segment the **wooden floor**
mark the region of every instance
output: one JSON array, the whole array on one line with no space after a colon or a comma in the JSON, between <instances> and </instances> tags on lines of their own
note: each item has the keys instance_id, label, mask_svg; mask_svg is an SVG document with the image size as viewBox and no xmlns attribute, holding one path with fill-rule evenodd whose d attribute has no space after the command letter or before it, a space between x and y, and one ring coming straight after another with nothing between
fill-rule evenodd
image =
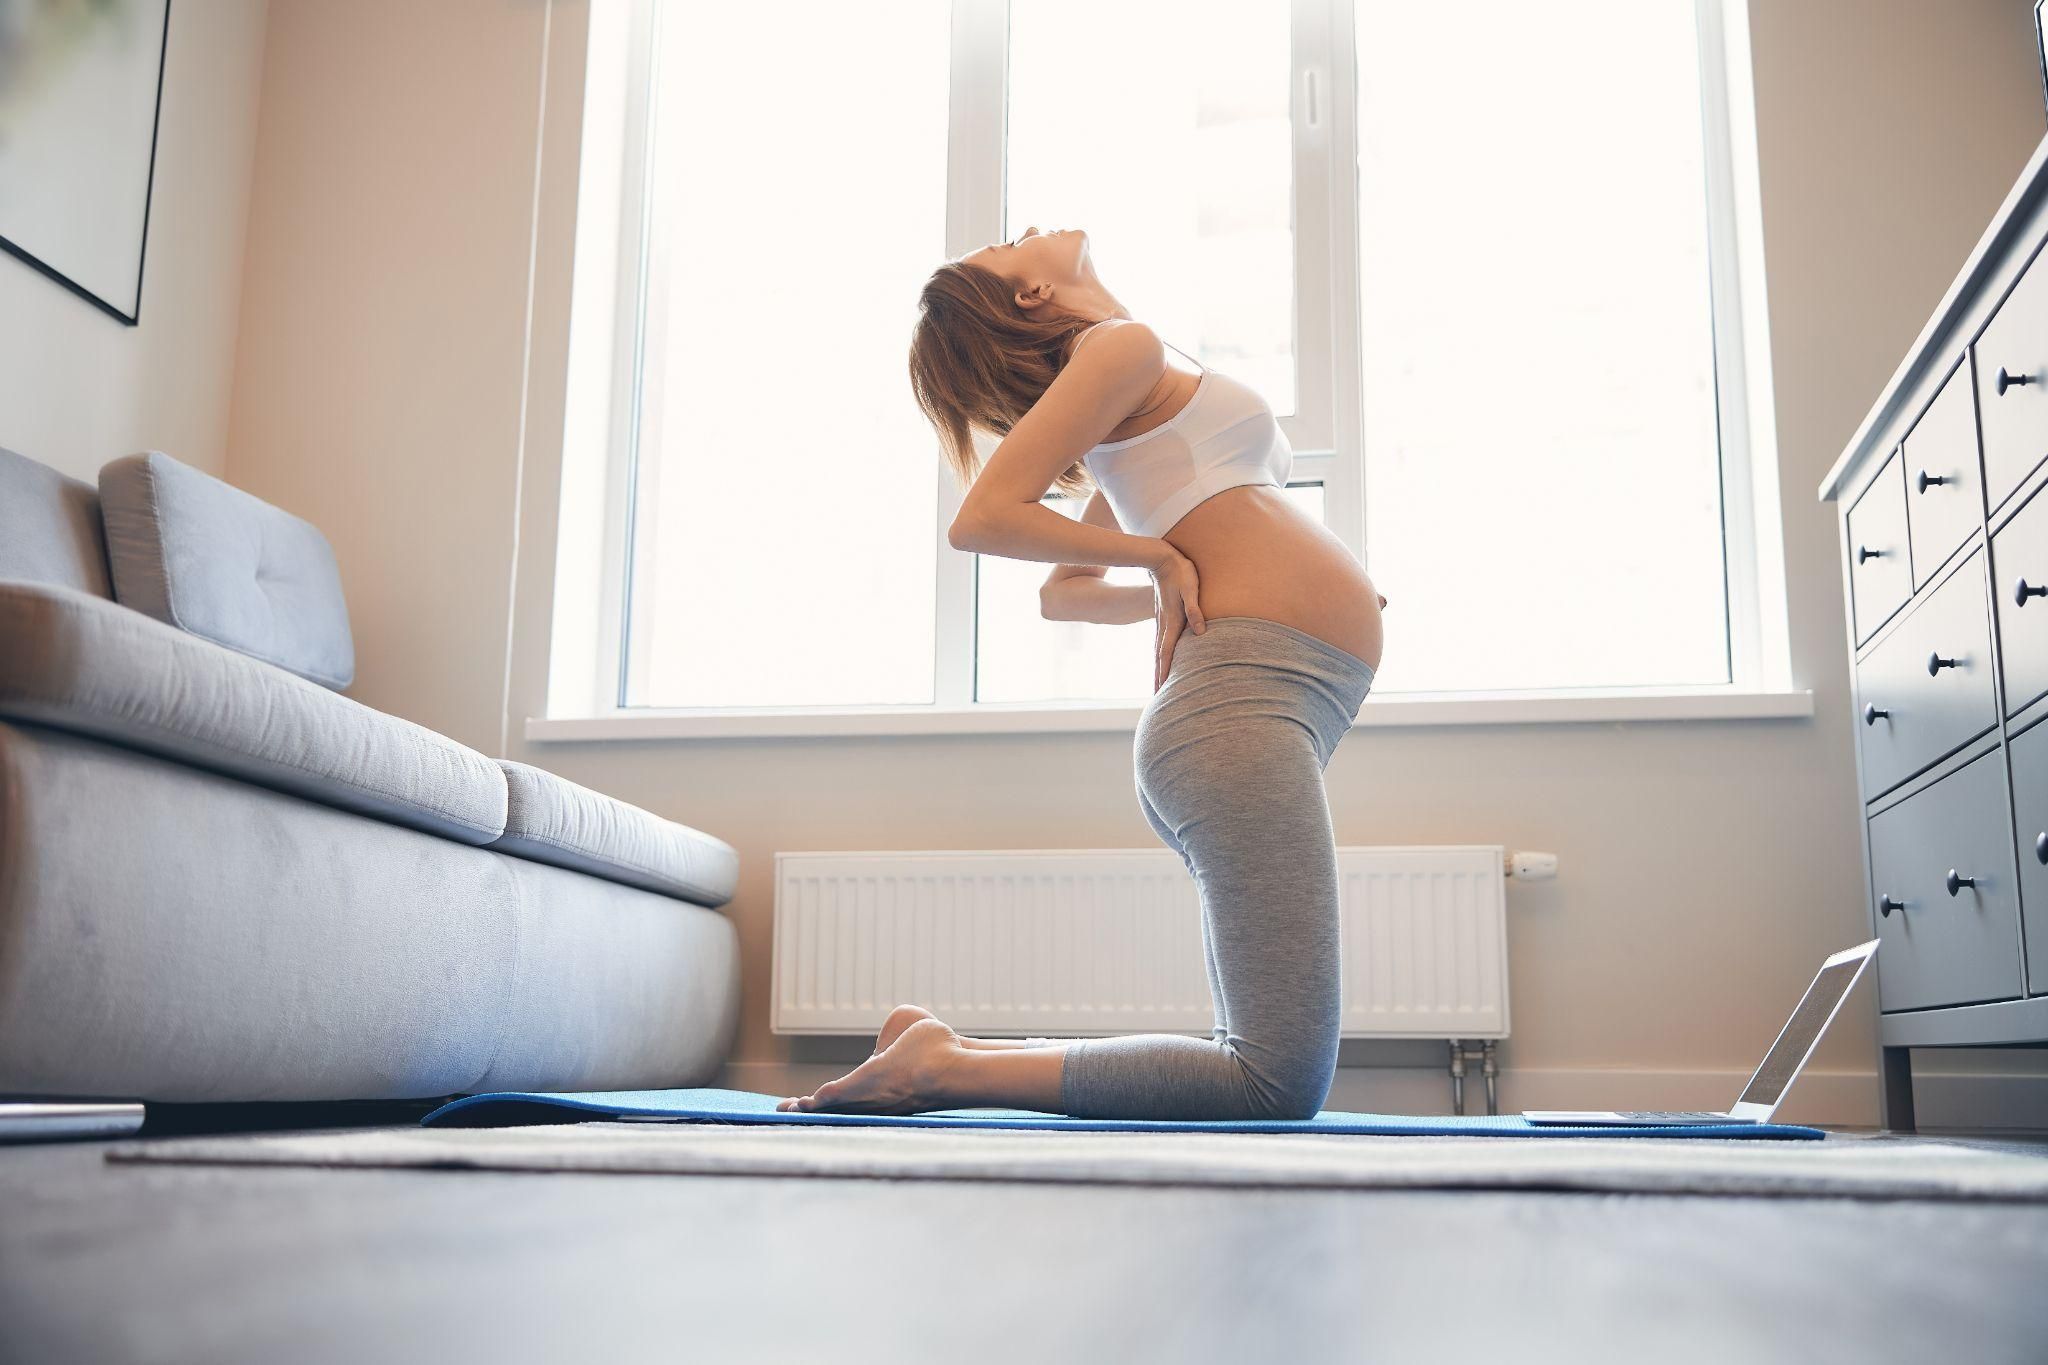
<instances>
[{"instance_id":1,"label":"wooden floor","mask_svg":"<svg viewBox=\"0 0 2048 1365\"><path fill-rule=\"evenodd\" d=\"M60 1362L493 1361L1287 1362L1320 1360L1546 1362L1955 1362L2048 1362L2048 1206L1548 1194L1208 1190L1068 1185L106 1165L97 1143L0 1147L0 1362Z\"/></svg>"}]
</instances>

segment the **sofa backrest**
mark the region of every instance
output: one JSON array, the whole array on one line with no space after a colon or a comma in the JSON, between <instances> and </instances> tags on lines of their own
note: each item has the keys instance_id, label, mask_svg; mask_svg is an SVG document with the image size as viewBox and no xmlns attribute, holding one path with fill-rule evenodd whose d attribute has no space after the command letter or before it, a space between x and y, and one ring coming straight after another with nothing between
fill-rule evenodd
<instances>
[{"instance_id":1,"label":"sofa backrest","mask_svg":"<svg viewBox=\"0 0 2048 1365\"><path fill-rule=\"evenodd\" d=\"M13 451L0 448L0 578L54 584L108 598L112 596L110 573L96 489Z\"/></svg>"},{"instance_id":2,"label":"sofa backrest","mask_svg":"<svg viewBox=\"0 0 2048 1365\"><path fill-rule=\"evenodd\" d=\"M211 641L338 690L348 687L354 676L353 642L338 565L328 540L313 524L161 452L146 452L113 460L100 470L98 486L116 599L123 605Z\"/></svg>"}]
</instances>

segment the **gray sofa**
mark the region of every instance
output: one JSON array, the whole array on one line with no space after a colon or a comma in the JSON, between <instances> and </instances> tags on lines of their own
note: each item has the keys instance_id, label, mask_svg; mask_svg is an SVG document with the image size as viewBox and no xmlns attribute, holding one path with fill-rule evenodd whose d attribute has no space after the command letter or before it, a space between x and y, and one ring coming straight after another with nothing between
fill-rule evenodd
<instances>
[{"instance_id":1,"label":"gray sofa","mask_svg":"<svg viewBox=\"0 0 2048 1365\"><path fill-rule=\"evenodd\" d=\"M225 1101L427 1098L495 1090L581 1090L701 1085L711 1080L732 1046L739 1001L737 935L723 913L739 870L730 844L516 762L498 760L340 695L353 677L353 646L331 549L311 525L158 453L113 461L93 489L12 452L0 451L0 1095Z\"/></svg>"}]
</instances>

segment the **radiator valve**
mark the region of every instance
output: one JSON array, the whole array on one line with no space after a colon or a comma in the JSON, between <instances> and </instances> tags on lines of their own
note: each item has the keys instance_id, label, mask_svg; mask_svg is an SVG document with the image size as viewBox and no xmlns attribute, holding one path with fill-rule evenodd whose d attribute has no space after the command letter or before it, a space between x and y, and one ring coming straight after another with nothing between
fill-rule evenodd
<instances>
[{"instance_id":1,"label":"radiator valve","mask_svg":"<svg viewBox=\"0 0 2048 1365\"><path fill-rule=\"evenodd\" d=\"M1508 854L1506 860L1506 876L1510 879L1526 881L1554 879L1557 874L1558 858L1554 853L1523 851L1516 851Z\"/></svg>"}]
</instances>

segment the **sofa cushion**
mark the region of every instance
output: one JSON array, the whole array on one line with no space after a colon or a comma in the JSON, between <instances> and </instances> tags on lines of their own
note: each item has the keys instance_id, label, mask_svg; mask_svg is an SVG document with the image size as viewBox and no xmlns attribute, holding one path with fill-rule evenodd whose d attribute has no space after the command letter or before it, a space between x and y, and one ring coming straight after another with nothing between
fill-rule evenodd
<instances>
[{"instance_id":1,"label":"sofa cushion","mask_svg":"<svg viewBox=\"0 0 2048 1365\"><path fill-rule=\"evenodd\" d=\"M99 488L116 600L149 616L338 690L353 681L354 651L339 571L330 544L314 525L157 451L113 460L100 471Z\"/></svg>"},{"instance_id":2,"label":"sofa cushion","mask_svg":"<svg viewBox=\"0 0 2048 1365\"><path fill-rule=\"evenodd\" d=\"M150 619L115 603L49 584L0 583L0 714L94 736L469 844L487 845L505 830L506 782L495 761L431 730L364 706L288 673Z\"/></svg>"},{"instance_id":3,"label":"sofa cushion","mask_svg":"<svg viewBox=\"0 0 2048 1365\"><path fill-rule=\"evenodd\" d=\"M729 902L736 888L739 855L732 845L694 828L668 820L535 767L510 760L499 760L509 791L505 833L490 845L497 850L714 908Z\"/></svg>"},{"instance_id":4,"label":"sofa cushion","mask_svg":"<svg viewBox=\"0 0 2048 1365\"><path fill-rule=\"evenodd\" d=\"M738 930L727 916L600 879L450 842L35 724L0 724L0 1093L204 1102L375 1100L500 1090L575 1091L709 1085L735 1040L741 998ZM18 1207L0 1195L0 1222ZM31 1359L0 1344L0 1359Z\"/></svg>"},{"instance_id":5,"label":"sofa cushion","mask_svg":"<svg viewBox=\"0 0 2048 1365\"><path fill-rule=\"evenodd\" d=\"M112 596L98 497L93 488L14 452L0 448L0 579L53 583L104 598Z\"/></svg>"},{"instance_id":6,"label":"sofa cushion","mask_svg":"<svg viewBox=\"0 0 2048 1365\"><path fill-rule=\"evenodd\" d=\"M24 874L0 879L0 1094L99 1096L191 1102L331 1100L440 1096L471 1089L499 1055L529 949L510 859L85 736L30 723L0 723L0 847L16 852ZM684 984L703 979L701 964L651 962L642 970ZM563 872L555 875L669 909L659 898ZM647 1024L669 1022L670 1009L642 1013ZM585 922L581 933L597 939L607 925ZM645 951L631 939L614 952Z\"/></svg>"}]
</instances>

